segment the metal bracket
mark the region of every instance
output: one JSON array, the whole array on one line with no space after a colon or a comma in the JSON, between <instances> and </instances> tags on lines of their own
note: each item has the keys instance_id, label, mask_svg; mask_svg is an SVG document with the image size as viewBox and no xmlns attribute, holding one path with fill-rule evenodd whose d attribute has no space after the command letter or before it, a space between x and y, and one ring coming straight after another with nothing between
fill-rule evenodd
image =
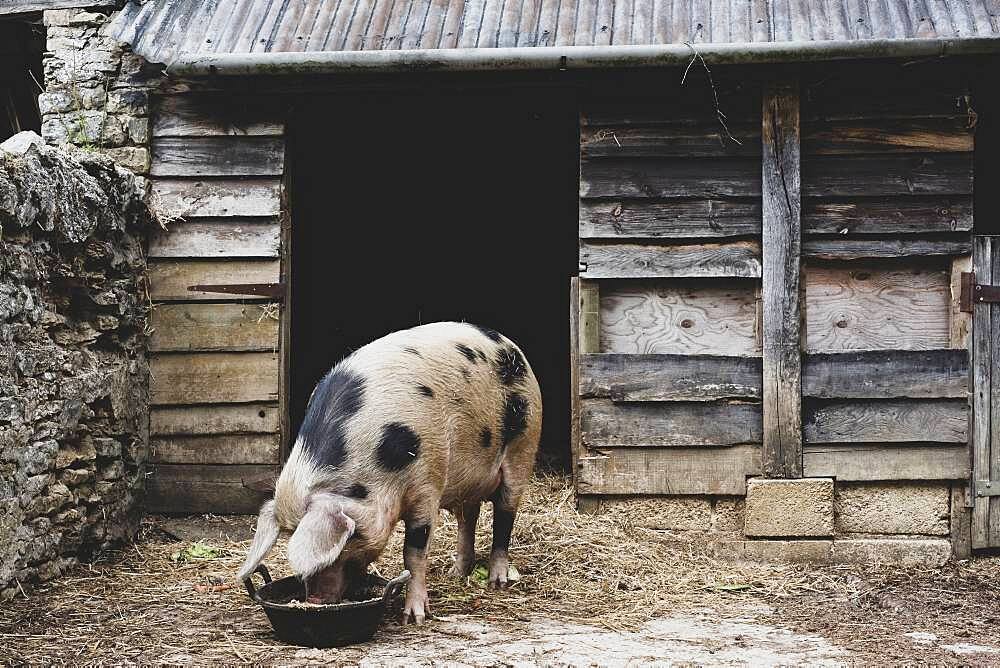
<instances>
[{"instance_id":1,"label":"metal bracket","mask_svg":"<svg viewBox=\"0 0 1000 668\"><path fill-rule=\"evenodd\" d=\"M259 284L210 284L189 286L187 291L259 296L267 297L278 301L283 301L286 291L286 285L282 283L261 283Z\"/></svg>"},{"instance_id":2,"label":"metal bracket","mask_svg":"<svg viewBox=\"0 0 1000 668\"><path fill-rule=\"evenodd\" d=\"M962 272L961 276L960 305L961 312L972 312L975 303L1000 303L1000 286L986 285L975 283L975 272Z\"/></svg>"},{"instance_id":3,"label":"metal bracket","mask_svg":"<svg viewBox=\"0 0 1000 668\"><path fill-rule=\"evenodd\" d=\"M975 483L975 497L985 497L1000 496L1000 481L982 480L977 480Z\"/></svg>"}]
</instances>

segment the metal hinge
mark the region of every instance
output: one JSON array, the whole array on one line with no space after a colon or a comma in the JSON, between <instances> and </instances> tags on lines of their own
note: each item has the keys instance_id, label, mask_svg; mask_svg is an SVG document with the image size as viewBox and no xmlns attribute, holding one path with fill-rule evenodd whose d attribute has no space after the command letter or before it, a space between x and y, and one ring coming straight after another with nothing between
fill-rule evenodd
<instances>
[{"instance_id":1,"label":"metal hinge","mask_svg":"<svg viewBox=\"0 0 1000 668\"><path fill-rule=\"evenodd\" d=\"M982 480L977 480L975 483L975 497L983 497L1000 496L1000 481Z\"/></svg>"},{"instance_id":2,"label":"metal hinge","mask_svg":"<svg viewBox=\"0 0 1000 668\"><path fill-rule=\"evenodd\" d=\"M976 283L974 272L962 272L960 279L961 283L960 296L960 310L963 312L972 312L974 303L1000 303L1000 286L986 285Z\"/></svg>"},{"instance_id":3,"label":"metal hinge","mask_svg":"<svg viewBox=\"0 0 1000 668\"><path fill-rule=\"evenodd\" d=\"M284 299L286 292L286 283L258 283L256 284L225 284L195 285L187 287L189 291L255 296L261 296L280 301Z\"/></svg>"}]
</instances>

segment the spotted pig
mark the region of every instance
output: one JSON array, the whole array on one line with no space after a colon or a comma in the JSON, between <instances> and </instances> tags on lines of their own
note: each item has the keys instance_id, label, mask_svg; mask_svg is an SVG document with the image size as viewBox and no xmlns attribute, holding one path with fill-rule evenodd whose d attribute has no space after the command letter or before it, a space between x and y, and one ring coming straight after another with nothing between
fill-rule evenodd
<instances>
[{"instance_id":1,"label":"spotted pig","mask_svg":"<svg viewBox=\"0 0 1000 668\"><path fill-rule=\"evenodd\" d=\"M494 330L463 323L440 322L393 333L364 346L336 365L315 387L296 442L276 484L275 497L262 506L254 539L238 577L248 577L272 548L281 531L292 532L288 547L289 566L305 581L310 601L339 602L347 589L383 551L400 518L405 524L404 565L412 574L405 601L404 620L422 624L427 614L426 555L440 507L450 510L458 520L458 547L453 574L466 577L475 561L474 533L482 501L490 500L494 506L493 538L488 579L494 588L507 586L508 547L518 505L533 468L540 435L542 408L538 384L519 347Z\"/></svg>"}]
</instances>

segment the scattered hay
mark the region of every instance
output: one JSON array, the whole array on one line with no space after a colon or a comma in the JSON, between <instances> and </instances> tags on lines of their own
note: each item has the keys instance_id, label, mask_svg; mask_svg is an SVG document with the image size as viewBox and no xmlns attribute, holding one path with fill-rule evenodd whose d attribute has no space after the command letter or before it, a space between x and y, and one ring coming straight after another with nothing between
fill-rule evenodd
<instances>
[{"instance_id":1,"label":"scattered hay","mask_svg":"<svg viewBox=\"0 0 1000 668\"><path fill-rule=\"evenodd\" d=\"M570 482L563 477L541 476L532 485L517 521L511 554L521 577L507 592L490 591L474 578L458 581L448 578L455 542L455 520L443 512L431 549L431 609L435 615L465 614L497 624L521 625L538 616L620 630L635 630L652 618L708 609L719 615L746 615L748 611L775 610L768 620L832 635L861 654L876 652L905 632L927 629L892 624L902 606L938 628L963 628L964 619L994 619L1000 566L993 558L931 570L733 563L712 558L698 542L681 540L673 533L639 527L625 515L590 516L576 514ZM297 663L305 654L276 640L263 613L233 579L249 543L202 539L200 543L178 543L173 535L151 522L145 524L139 542L104 561L89 565L0 608L0 662L44 664L67 662L206 664L241 662ZM401 571L402 535L399 531L375 568L389 578ZM266 561L275 578L287 574L282 540ZM489 552L489 506L485 506L476 544L481 556ZM360 660L366 652L363 646L327 652L343 664ZM388 628L379 636L435 634L434 623L420 628ZM244 531L254 518L206 518L210 522ZM850 628L838 623L850 616Z\"/></svg>"}]
</instances>

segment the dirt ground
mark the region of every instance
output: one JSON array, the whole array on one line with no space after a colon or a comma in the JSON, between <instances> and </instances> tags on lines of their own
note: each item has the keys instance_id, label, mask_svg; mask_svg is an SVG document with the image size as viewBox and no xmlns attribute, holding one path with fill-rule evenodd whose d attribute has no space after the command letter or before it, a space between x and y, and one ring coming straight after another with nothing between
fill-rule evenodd
<instances>
[{"instance_id":1,"label":"dirt ground","mask_svg":"<svg viewBox=\"0 0 1000 668\"><path fill-rule=\"evenodd\" d=\"M834 665L922 663L983 666L1000 664L1000 558L990 557L929 570L879 567L824 567L718 561L696 543L679 536L630 526L627 519L576 515L568 480L544 476L534 484L516 528L511 557L522 578L507 592L490 592L473 580L454 582L446 576L454 544L454 523L444 513L431 552L432 622L419 628L387 623L370 643L325 651L288 646L274 637L265 615L232 579L245 551L253 518L147 518L137 542L0 607L0 664L71 664L450 665ZM376 567L389 577L401 568L399 536ZM284 574L282 545L266 560L277 576ZM489 547L488 512L478 537L481 554Z\"/></svg>"}]
</instances>

